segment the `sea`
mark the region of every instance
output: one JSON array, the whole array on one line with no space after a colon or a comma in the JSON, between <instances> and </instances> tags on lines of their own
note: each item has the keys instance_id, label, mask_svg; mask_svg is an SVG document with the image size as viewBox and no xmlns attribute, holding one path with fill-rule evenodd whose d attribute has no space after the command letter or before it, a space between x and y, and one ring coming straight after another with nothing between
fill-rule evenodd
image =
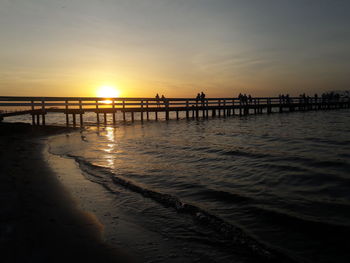
<instances>
[{"instance_id":1,"label":"sea","mask_svg":"<svg viewBox=\"0 0 350 263\"><path fill-rule=\"evenodd\" d=\"M115 201L108 205L106 213L122 208L125 212L133 215L133 220L162 238L158 243L172 242L173 251L169 254L156 251L157 243L144 241L143 250L162 255L158 259L152 256L148 262L317 262L350 263L350 110L339 110L298 112L208 118L171 120L123 122L119 121L113 126L108 118L108 125L96 126L94 114L86 117L87 126L78 132L51 137L49 143L50 154L73 160L88 180L104 187L111 196L115 196ZM58 115L47 116L47 122L64 123Z\"/></svg>"}]
</instances>

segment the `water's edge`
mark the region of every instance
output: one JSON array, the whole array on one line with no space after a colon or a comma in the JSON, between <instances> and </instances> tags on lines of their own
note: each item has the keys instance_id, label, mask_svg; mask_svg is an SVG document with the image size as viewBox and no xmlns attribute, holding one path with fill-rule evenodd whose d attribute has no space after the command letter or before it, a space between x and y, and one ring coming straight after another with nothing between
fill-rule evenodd
<instances>
[{"instance_id":1,"label":"water's edge","mask_svg":"<svg viewBox=\"0 0 350 263\"><path fill-rule=\"evenodd\" d=\"M170 207L174 209L179 213L183 213L193 216L193 224L200 224L212 229L224 236L225 240L235 246L239 245L250 251L260 258L263 262L297 262L296 260L277 250L263 243L247 233L240 227L232 224L215 215L210 213L199 207L182 201L178 198L174 196L149 189L123 177L117 175L107 168L92 164L83 159L68 153L66 156L74 160L83 172L95 177L101 177L97 174L101 173L108 176L114 183L122 186L132 191L140 194L144 197L149 198L161 204L166 207Z\"/></svg>"}]
</instances>

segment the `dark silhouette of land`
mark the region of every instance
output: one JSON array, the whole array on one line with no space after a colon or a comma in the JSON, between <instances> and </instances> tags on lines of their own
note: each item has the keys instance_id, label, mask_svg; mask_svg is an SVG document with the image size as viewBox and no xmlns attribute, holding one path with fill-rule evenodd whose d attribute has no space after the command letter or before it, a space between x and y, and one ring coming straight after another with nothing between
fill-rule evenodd
<instances>
[{"instance_id":1,"label":"dark silhouette of land","mask_svg":"<svg viewBox=\"0 0 350 263\"><path fill-rule=\"evenodd\" d=\"M36 128L26 124L11 124L1 123L0 128L0 156L1 164L0 168L1 206L1 244L1 262L132 262L131 257L122 252L103 243L101 236L101 227L93 215L82 211L78 208L68 192L64 188L42 159L41 154L43 144L34 138L70 131L61 127L44 127Z\"/></svg>"}]
</instances>

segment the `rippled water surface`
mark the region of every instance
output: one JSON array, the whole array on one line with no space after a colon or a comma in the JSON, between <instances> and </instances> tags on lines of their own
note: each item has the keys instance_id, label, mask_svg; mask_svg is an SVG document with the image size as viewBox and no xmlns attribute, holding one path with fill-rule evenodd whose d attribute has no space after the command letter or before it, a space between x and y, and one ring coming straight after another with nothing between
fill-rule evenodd
<instances>
[{"instance_id":1,"label":"rippled water surface","mask_svg":"<svg viewBox=\"0 0 350 263\"><path fill-rule=\"evenodd\" d=\"M238 227L257 241L300 262L349 262L350 256L348 239L350 235L350 111L306 112L211 119L207 120L179 120L125 124L120 124L115 127L90 127L80 133L56 138L51 144L51 152L58 154L68 155L97 167L104 167L118 177L131 181L140 187L179 198L182 202L189 203Z\"/></svg>"}]
</instances>

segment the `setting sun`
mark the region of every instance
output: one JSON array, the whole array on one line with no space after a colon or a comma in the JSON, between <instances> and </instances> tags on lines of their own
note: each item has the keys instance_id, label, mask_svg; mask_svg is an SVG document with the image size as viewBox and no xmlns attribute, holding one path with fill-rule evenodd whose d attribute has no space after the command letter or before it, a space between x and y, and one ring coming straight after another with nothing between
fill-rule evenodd
<instances>
[{"instance_id":1,"label":"setting sun","mask_svg":"<svg viewBox=\"0 0 350 263\"><path fill-rule=\"evenodd\" d=\"M120 95L120 91L113 86L100 86L97 91L97 95L98 97L107 98L119 97Z\"/></svg>"}]
</instances>

